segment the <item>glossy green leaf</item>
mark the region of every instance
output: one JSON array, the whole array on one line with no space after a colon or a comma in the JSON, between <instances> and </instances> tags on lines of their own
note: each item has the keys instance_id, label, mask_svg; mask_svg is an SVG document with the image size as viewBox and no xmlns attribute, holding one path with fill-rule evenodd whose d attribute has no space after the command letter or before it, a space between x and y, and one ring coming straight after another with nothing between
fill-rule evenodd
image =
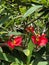
<instances>
[{"instance_id":1,"label":"glossy green leaf","mask_svg":"<svg viewBox=\"0 0 49 65\"><path fill-rule=\"evenodd\" d=\"M28 48L29 52L27 64L29 64L32 54L32 53L34 49L34 45L30 39L29 45L28 43Z\"/></svg>"},{"instance_id":2,"label":"glossy green leaf","mask_svg":"<svg viewBox=\"0 0 49 65\"><path fill-rule=\"evenodd\" d=\"M19 62L15 61L17 62L13 62L9 65L23 65L23 62Z\"/></svg>"},{"instance_id":3,"label":"glossy green leaf","mask_svg":"<svg viewBox=\"0 0 49 65\"><path fill-rule=\"evenodd\" d=\"M10 32L8 33L9 37L11 35L21 35L21 33L19 32Z\"/></svg>"},{"instance_id":4,"label":"glossy green leaf","mask_svg":"<svg viewBox=\"0 0 49 65\"><path fill-rule=\"evenodd\" d=\"M28 65L49 65L49 61L41 61L35 60L37 61L33 61Z\"/></svg>"},{"instance_id":5,"label":"glossy green leaf","mask_svg":"<svg viewBox=\"0 0 49 65\"><path fill-rule=\"evenodd\" d=\"M38 7L37 5L32 7L28 10L27 11L23 16L23 20L24 19L28 16L33 13L38 9L42 7L42 6L39 5Z\"/></svg>"},{"instance_id":6,"label":"glossy green leaf","mask_svg":"<svg viewBox=\"0 0 49 65\"><path fill-rule=\"evenodd\" d=\"M47 61L43 62L40 62L36 65L48 65L49 63L49 62L45 62Z\"/></svg>"},{"instance_id":7,"label":"glossy green leaf","mask_svg":"<svg viewBox=\"0 0 49 65\"><path fill-rule=\"evenodd\" d=\"M0 52L3 52L2 48L0 46Z\"/></svg>"},{"instance_id":8,"label":"glossy green leaf","mask_svg":"<svg viewBox=\"0 0 49 65\"><path fill-rule=\"evenodd\" d=\"M18 63L14 62L9 65L18 65Z\"/></svg>"},{"instance_id":9,"label":"glossy green leaf","mask_svg":"<svg viewBox=\"0 0 49 65\"><path fill-rule=\"evenodd\" d=\"M26 56L28 56L30 55L30 50L29 49L26 49L24 50L23 51Z\"/></svg>"}]
</instances>

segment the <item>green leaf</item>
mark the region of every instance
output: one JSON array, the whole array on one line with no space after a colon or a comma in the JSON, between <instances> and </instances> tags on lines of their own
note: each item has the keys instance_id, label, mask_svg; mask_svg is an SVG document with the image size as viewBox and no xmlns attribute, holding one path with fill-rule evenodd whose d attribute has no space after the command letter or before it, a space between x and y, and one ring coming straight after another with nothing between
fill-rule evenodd
<instances>
[{"instance_id":1,"label":"green leaf","mask_svg":"<svg viewBox=\"0 0 49 65\"><path fill-rule=\"evenodd\" d=\"M40 62L36 65L48 65L48 62L44 61L45 62Z\"/></svg>"},{"instance_id":2,"label":"green leaf","mask_svg":"<svg viewBox=\"0 0 49 65\"><path fill-rule=\"evenodd\" d=\"M42 7L43 6L38 5L40 6L34 6L32 7L24 14L23 19L24 19L28 16L33 13L38 9Z\"/></svg>"},{"instance_id":3,"label":"green leaf","mask_svg":"<svg viewBox=\"0 0 49 65\"><path fill-rule=\"evenodd\" d=\"M29 49L26 49L24 50L23 51L26 56L28 56L30 55L30 50Z\"/></svg>"},{"instance_id":4,"label":"green leaf","mask_svg":"<svg viewBox=\"0 0 49 65\"><path fill-rule=\"evenodd\" d=\"M0 34L5 34L9 32L3 31L1 31Z\"/></svg>"},{"instance_id":5,"label":"green leaf","mask_svg":"<svg viewBox=\"0 0 49 65\"><path fill-rule=\"evenodd\" d=\"M5 17L0 20L0 25L2 22L2 24L6 22L8 19L9 21L9 16L11 15L6 15Z\"/></svg>"},{"instance_id":6,"label":"green leaf","mask_svg":"<svg viewBox=\"0 0 49 65\"><path fill-rule=\"evenodd\" d=\"M9 65L18 65L18 63L14 62Z\"/></svg>"},{"instance_id":7,"label":"green leaf","mask_svg":"<svg viewBox=\"0 0 49 65\"><path fill-rule=\"evenodd\" d=\"M20 62L20 63L16 61L17 62L13 62L9 65L23 65L23 62Z\"/></svg>"},{"instance_id":8,"label":"green leaf","mask_svg":"<svg viewBox=\"0 0 49 65\"><path fill-rule=\"evenodd\" d=\"M10 32L8 33L9 37L11 35L21 35L21 33L19 32Z\"/></svg>"},{"instance_id":9,"label":"green leaf","mask_svg":"<svg viewBox=\"0 0 49 65\"><path fill-rule=\"evenodd\" d=\"M4 61L0 63L0 65L10 65L10 62L9 62Z\"/></svg>"},{"instance_id":10,"label":"green leaf","mask_svg":"<svg viewBox=\"0 0 49 65\"><path fill-rule=\"evenodd\" d=\"M45 0L41 0L41 3L46 5L47 3L47 1Z\"/></svg>"},{"instance_id":11,"label":"green leaf","mask_svg":"<svg viewBox=\"0 0 49 65\"><path fill-rule=\"evenodd\" d=\"M8 54L1 52L0 53L0 60L4 60L9 62L13 62L18 61L19 63L18 59Z\"/></svg>"},{"instance_id":12,"label":"green leaf","mask_svg":"<svg viewBox=\"0 0 49 65\"><path fill-rule=\"evenodd\" d=\"M2 48L0 46L0 52L3 52Z\"/></svg>"},{"instance_id":13,"label":"green leaf","mask_svg":"<svg viewBox=\"0 0 49 65\"><path fill-rule=\"evenodd\" d=\"M32 53L34 49L34 45L30 39L30 41L28 45L29 54L28 57L27 64L29 64L32 54Z\"/></svg>"},{"instance_id":14,"label":"green leaf","mask_svg":"<svg viewBox=\"0 0 49 65\"><path fill-rule=\"evenodd\" d=\"M49 61L41 61L35 60L37 61L33 61L28 65L49 65Z\"/></svg>"}]
</instances>

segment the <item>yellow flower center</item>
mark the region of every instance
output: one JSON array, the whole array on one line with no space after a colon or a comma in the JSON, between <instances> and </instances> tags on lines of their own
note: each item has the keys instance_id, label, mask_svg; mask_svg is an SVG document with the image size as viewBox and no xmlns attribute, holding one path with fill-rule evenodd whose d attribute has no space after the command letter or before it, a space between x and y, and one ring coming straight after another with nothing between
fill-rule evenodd
<instances>
[{"instance_id":1,"label":"yellow flower center","mask_svg":"<svg viewBox=\"0 0 49 65\"><path fill-rule=\"evenodd\" d=\"M14 46L16 43L15 39L13 42Z\"/></svg>"},{"instance_id":2,"label":"yellow flower center","mask_svg":"<svg viewBox=\"0 0 49 65\"><path fill-rule=\"evenodd\" d=\"M36 34L36 41L39 41L39 38L40 34L38 34L40 33Z\"/></svg>"},{"instance_id":3,"label":"yellow flower center","mask_svg":"<svg viewBox=\"0 0 49 65\"><path fill-rule=\"evenodd\" d=\"M36 41L39 41L39 38L36 38Z\"/></svg>"},{"instance_id":4,"label":"yellow flower center","mask_svg":"<svg viewBox=\"0 0 49 65\"><path fill-rule=\"evenodd\" d=\"M30 30L32 30L32 27L30 27Z\"/></svg>"}]
</instances>

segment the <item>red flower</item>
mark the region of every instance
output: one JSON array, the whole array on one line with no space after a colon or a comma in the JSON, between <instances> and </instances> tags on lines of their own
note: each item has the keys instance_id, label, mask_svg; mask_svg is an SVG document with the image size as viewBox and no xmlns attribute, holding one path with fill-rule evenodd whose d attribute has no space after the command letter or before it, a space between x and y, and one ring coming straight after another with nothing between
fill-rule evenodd
<instances>
[{"instance_id":1,"label":"red flower","mask_svg":"<svg viewBox=\"0 0 49 65\"><path fill-rule=\"evenodd\" d=\"M12 41L8 41L7 43L10 48L14 49L15 46L13 42Z\"/></svg>"},{"instance_id":2,"label":"red flower","mask_svg":"<svg viewBox=\"0 0 49 65\"><path fill-rule=\"evenodd\" d=\"M47 44L48 40L45 36L47 35L44 34L42 35L36 35L31 37L33 38L31 38L33 43L38 45L39 46L45 46Z\"/></svg>"},{"instance_id":3,"label":"red flower","mask_svg":"<svg viewBox=\"0 0 49 65\"><path fill-rule=\"evenodd\" d=\"M21 36L17 36L19 37L14 38L14 42L13 42L15 46L21 46L22 41L22 37Z\"/></svg>"},{"instance_id":4,"label":"red flower","mask_svg":"<svg viewBox=\"0 0 49 65\"><path fill-rule=\"evenodd\" d=\"M34 27L30 26L25 29L28 33L29 32L33 33L34 31Z\"/></svg>"},{"instance_id":5,"label":"red flower","mask_svg":"<svg viewBox=\"0 0 49 65\"><path fill-rule=\"evenodd\" d=\"M15 40L11 41L9 40L7 43L10 48L14 49L15 46L21 46L22 41L22 37L20 36L17 37L13 39Z\"/></svg>"}]
</instances>

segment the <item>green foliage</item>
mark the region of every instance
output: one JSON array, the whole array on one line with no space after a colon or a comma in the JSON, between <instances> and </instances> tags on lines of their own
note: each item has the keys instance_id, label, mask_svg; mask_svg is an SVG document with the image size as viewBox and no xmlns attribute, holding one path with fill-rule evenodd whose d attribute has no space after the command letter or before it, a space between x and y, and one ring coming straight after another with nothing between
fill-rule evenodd
<instances>
[{"instance_id":1,"label":"green foliage","mask_svg":"<svg viewBox=\"0 0 49 65\"><path fill-rule=\"evenodd\" d=\"M47 38L49 39L49 0L0 0L0 65L49 65L49 41L48 43L45 47L35 48L38 46L34 45L34 44L31 40L31 36L35 34L33 34L31 33L26 31L25 28L29 26L33 26L35 29L35 33L41 34L43 33L47 34ZM15 49L13 49L9 48L7 44L5 46L5 42L6 44L8 40L9 40L13 41L13 37L14 38L17 36L22 36L23 40L22 42L22 46L20 47L15 47ZM10 38L12 34L13 35L15 35L11 38Z\"/></svg>"},{"instance_id":2,"label":"green foliage","mask_svg":"<svg viewBox=\"0 0 49 65\"><path fill-rule=\"evenodd\" d=\"M36 11L38 9L42 7L43 6L35 6L31 7L24 15L23 18L25 18Z\"/></svg>"}]
</instances>

